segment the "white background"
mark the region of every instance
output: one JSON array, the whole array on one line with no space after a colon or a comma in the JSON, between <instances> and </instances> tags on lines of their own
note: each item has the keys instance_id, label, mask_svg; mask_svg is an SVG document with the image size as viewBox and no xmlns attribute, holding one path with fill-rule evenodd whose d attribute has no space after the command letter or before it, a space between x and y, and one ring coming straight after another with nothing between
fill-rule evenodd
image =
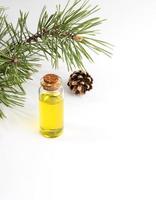
<instances>
[{"instance_id":1,"label":"white background","mask_svg":"<svg viewBox=\"0 0 156 200\"><path fill-rule=\"evenodd\" d=\"M86 63L86 67L88 71L94 78L94 89L82 97L77 97L71 94L66 85L69 75L64 64L60 64L60 70L56 71L52 70L50 62L43 62L39 73L33 75L34 79L26 84L27 98L24 108L9 109L5 110L8 118L0 122L0 200L7 200L96 200L144 200L156 200L156 124L156 62L155 58L156 38L156 0L97 0L99 1L90 0L91 5L99 4L101 8L99 15L109 20L101 26L102 33L99 37L114 44L114 55L112 59L107 58L102 55L98 56L94 54L95 64ZM65 95L65 126L64 135L56 139L48 139L44 138L39 134L38 127L38 90L40 79L46 72L53 72L58 74L64 79ZM38 17L43 6L47 5L49 11L55 11L55 4L60 3L64 6L65 0L56 1L48 0L29 0L25 1L17 0L1 0L0 4L9 8L7 12L10 20L14 22L17 18L19 9L30 12L29 24L34 32Z\"/></svg>"}]
</instances>

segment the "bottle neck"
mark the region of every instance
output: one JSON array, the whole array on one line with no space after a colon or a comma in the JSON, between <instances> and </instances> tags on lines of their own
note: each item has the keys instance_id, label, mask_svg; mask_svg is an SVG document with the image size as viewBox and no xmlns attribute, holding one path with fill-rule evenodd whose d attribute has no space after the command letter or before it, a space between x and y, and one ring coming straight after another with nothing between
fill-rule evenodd
<instances>
[{"instance_id":1,"label":"bottle neck","mask_svg":"<svg viewBox=\"0 0 156 200\"><path fill-rule=\"evenodd\" d=\"M48 94L54 96L60 96L58 95L64 96L63 88L62 85L57 89L55 90L49 90L45 89L42 85L39 90L40 95L43 94Z\"/></svg>"}]
</instances>

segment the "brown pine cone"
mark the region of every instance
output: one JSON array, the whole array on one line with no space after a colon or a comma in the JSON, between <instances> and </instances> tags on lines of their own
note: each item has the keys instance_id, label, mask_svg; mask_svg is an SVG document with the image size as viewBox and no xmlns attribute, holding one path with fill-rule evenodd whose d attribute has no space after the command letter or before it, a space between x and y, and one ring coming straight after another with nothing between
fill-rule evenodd
<instances>
[{"instance_id":1,"label":"brown pine cone","mask_svg":"<svg viewBox=\"0 0 156 200\"><path fill-rule=\"evenodd\" d=\"M93 79L87 72L79 71L77 72L73 72L70 76L69 80L67 84L74 93L78 95L82 95L86 93L85 92L90 90L92 89Z\"/></svg>"}]
</instances>

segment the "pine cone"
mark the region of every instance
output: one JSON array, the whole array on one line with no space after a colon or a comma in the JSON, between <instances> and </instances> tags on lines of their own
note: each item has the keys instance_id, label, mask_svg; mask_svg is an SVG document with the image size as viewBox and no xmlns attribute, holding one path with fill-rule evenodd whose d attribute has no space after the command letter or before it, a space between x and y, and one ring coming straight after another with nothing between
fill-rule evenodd
<instances>
[{"instance_id":1,"label":"pine cone","mask_svg":"<svg viewBox=\"0 0 156 200\"><path fill-rule=\"evenodd\" d=\"M80 95L85 94L85 92L90 90L92 89L93 79L87 72L79 71L77 72L73 72L70 76L69 80L67 84L74 93Z\"/></svg>"}]
</instances>

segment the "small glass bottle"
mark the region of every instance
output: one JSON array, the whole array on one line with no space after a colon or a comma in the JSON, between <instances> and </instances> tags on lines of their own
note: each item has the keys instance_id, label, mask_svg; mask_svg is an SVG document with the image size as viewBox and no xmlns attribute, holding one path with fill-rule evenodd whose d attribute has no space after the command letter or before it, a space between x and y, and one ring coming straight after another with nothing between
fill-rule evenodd
<instances>
[{"instance_id":1,"label":"small glass bottle","mask_svg":"<svg viewBox=\"0 0 156 200\"><path fill-rule=\"evenodd\" d=\"M39 90L39 105L40 125L40 131L42 135L46 137L51 138L57 137L61 135L63 130L64 106L64 94L61 79L60 77L54 74L46 74L41 80L41 86Z\"/></svg>"}]
</instances>

